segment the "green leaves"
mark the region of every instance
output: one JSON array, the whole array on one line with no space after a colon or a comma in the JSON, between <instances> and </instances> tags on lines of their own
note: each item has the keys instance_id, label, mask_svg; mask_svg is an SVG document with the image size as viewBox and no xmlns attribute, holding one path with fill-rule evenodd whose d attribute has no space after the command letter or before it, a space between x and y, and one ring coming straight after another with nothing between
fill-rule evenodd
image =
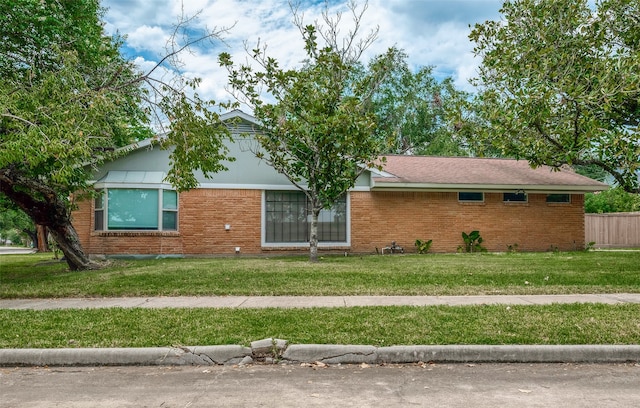
<instances>
[{"instance_id":1,"label":"green leaves","mask_svg":"<svg viewBox=\"0 0 640 408\"><path fill-rule=\"evenodd\" d=\"M208 32L193 40L186 26L191 19L185 18L176 25L174 33L168 44L168 55L146 74L139 73L133 64L120 55L121 38L104 36L101 19L102 13L97 0L53 1L7 0L0 3L0 148L0 190L37 222L48 226L61 247L72 269L86 268L90 264L76 241L69 217L72 202L68 199L70 195L86 189L93 168L114 157L116 148L151 136L151 117L161 127L170 122L164 148L173 143L169 179L180 191L197 186L193 172L199 168L206 176L225 168L221 163L226 153L221 142L230 132L209 109L213 105L190 93L200 85L200 79L177 75L169 79L154 78L152 74L160 66L171 70L171 64L179 64L178 54L200 41L218 38L219 32Z\"/></svg>"},{"instance_id":2,"label":"green leaves","mask_svg":"<svg viewBox=\"0 0 640 408\"><path fill-rule=\"evenodd\" d=\"M179 192L198 187L198 182L194 174L197 169L201 170L206 178L212 174L227 169L222 163L224 159L231 161L235 159L226 157L228 150L223 143L223 137L230 137L230 133L227 127L220 120L217 114L209 110L209 104L199 99L196 94L191 101L183 94L175 101L165 101L166 115L175 118L171 123L169 133L160 140L162 146L167 149L171 149L170 158L171 167L166 178Z\"/></svg>"},{"instance_id":3,"label":"green leaves","mask_svg":"<svg viewBox=\"0 0 640 408\"><path fill-rule=\"evenodd\" d=\"M589 213L631 212L640 211L640 195L627 193L619 187L616 187L602 192L586 194L585 197L585 212Z\"/></svg>"},{"instance_id":4,"label":"green leaves","mask_svg":"<svg viewBox=\"0 0 640 408\"><path fill-rule=\"evenodd\" d=\"M640 48L629 30L630 24L634 33L639 32L640 16L638 3L626 0L609 0L598 3L595 11L591 10L587 1L561 0L517 0L505 3L501 11L507 23L489 22L475 26L469 38L476 42L475 53L483 58L476 83L481 87L477 100L480 118L488 125L476 137L476 144L493 146L512 156L525 158L533 164L545 164L557 167L563 165L597 165L611 174L626 191L638 191L637 173L640 168L640 139L638 135L640 84L637 68L640 64Z\"/></svg>"},{"instance_id":5,"label":"green leaves","mask_svg":"<svg viewBox=\"0 0 640 408\"><path fill-rule=\"evenodd\" d=\"M133 80L136 74L132 65L121 57L118 51L119 40L104 36L99 19L102 12L96 0L65 2L10 1L0 4L0 37L4 39L0 45L0 169L10 167L24 176L49 185L63 197L84 188L89 175L84 166L90 163L99 164L114 148L130 142L133 134L138 133L146 118L139 105L143 92Z\"/></svg>"},{"instance_id":6,"label":"green leaves","mask_svg":"<svg viewBox=\"0 0 640 408\"><path fill-rule=\"evenodd\" d=\"M115 123L121 115L119 105L124 103L121 98L113 97L106 89L96 90L89 88L85 76L76 69L78 61L75 53L67 52L60 55L60 68L53 72L43 72L36 79L25 73L29 82L0 81L0 114L2 121L0 126L1 138L0 167L17 166L26 174L48 180L62 188L60 193L69 193L84 187L85 176L82 166L94 160L99 160L103 151L115 147L109 136Z\"/></svg>"},{"instance_id":7,"label":"green leaves","mask_svg":"<svg viewBox=\"0 0 640 408\"><path fill-rule=\"evenodd\" d=\"M254 108L254 114L263 124L265 132L257 137L263 150L256 153L308 194L311 201L317 209L330 207L345 191L354 185L355 181L366 165L372 162L379 152L379 147L372 137L375 126L375 117L365 108L389 65L382 63L357 79L356 73L361 67L348 57L358 54L347 46L338 49L337 30L330 36L318 26L303 24L300 16L293 15L303 38L308 59L302 67L295 69L282 69L278 61L265 55L265 48L259 44L248 53L261 69L255 69L250 65L235 65L227 52L219 56L220 65L229 70L229 82L239 99L248 103ZM335 28L338 23L324 15L327 26ZM322 33L322 38L328 42L324 45L318 44L318 33ZM343 44L354 44L356 30L348 40ZM379 60L384 63L385 55Z\"/></svg>"},{"instance_id":8,"label":"green leaves","mask_svg":"<svg viewBox=\"0 0 640 408\"><path fill-rule=\"evenodd\" d=\"M369 107L373 95L388 72L391 52L378 58L368 71L363 71L357 60L375 36L375 32L361 41L357 40L362 13L357 13L353 2L348 5L354 16L355 29L348 34L344 41L338 39L339 14L334 20L324 13L326 29L317 25L305 25L293 9L294 20L304 40L307 59L303 65L294 69L283 69L275 59L265 55L265 47L257 46L248 53L259 68L246 64L234 64L229 54L224 53L219 56L220 65L229 70L229 83L239 100L248 103L263 126L263 132L257 136L261 149L256 154L288 179L306 194L312 205L311 212L315 219L322 208L328 208L352 186L367 166L372 164L380 152L380 146L373 136L376 120ZM311 259L317 258L317 238L314 242L314 225L317 230L317 223L312 222L311 243ZM318 44L319 37L326 43Z\"/></svg>"},{"instance_id":9,"label":"green leaves","mask_svg":"<svg viewBox=\"0 0 640 408\"><path fill-rule=\"evenodd\" d=\"M369 69L384 73L379 79L380 83L372 97L370 109L375 114L378 124L375 133L379 141L385 145L384 152L402 154L407 152L430 155L462 155L466 153L460 141L456 139L455 131L449 124L448 116L458 100L465 99L469 96L455 88L450 77L439 83L432 75L433 67L423 67L414 72L410 70L406 61L408 57L403 51L392 48L387 54L370 63Z\"/></svg>"}]
</instances>

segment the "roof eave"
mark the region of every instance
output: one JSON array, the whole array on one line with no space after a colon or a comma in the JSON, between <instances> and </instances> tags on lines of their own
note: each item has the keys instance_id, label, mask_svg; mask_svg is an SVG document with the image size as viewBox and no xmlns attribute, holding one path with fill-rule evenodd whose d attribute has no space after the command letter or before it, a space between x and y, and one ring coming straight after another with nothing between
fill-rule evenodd
<instances>
[{"instance_id":1,"label":"roof eave","mask_svg":"<svg viewBox=\"0 0 640 408\"><path fill-rule=\"evenodd\" d=\"M526 192L547 193L581 193L602 191L606 190L610 187L606 185L533 185L507 184L450 184L428 183L387 182L374 180L371 189L377 191L421 191L444 192L476 191L489 192L506 192L522 190Z\"/></svg>"}]
</instances>

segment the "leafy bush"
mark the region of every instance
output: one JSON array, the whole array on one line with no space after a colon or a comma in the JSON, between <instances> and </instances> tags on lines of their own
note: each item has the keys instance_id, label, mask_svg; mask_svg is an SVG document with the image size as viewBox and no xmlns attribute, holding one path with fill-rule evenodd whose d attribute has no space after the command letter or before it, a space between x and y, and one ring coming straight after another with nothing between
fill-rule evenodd
<instances>
[{"instance_id":1,"label":"leafy bush","mask_svg":"<svg viewBox=\"0 0 640 408\"><path fill-rule=\"evenodd\" d=\"M480 235L479 230L474 230L468 234L462 231L462 236L464 243L464 248L465 252L485 252L488 250L482 246L483 239Z\"/></svg>"},{"instance_id":2,"label":"leafy bush","mask_svg":"<svg viewBox=\"0 0 640 408\"><path fill-rule=\"evenodd\" d=\"M585 194L585 213L591 213L629 212L640 211L640 194L632 194L625 191L619 187L613 187L615 188L600 192Z\"/></svg>"},{"instance_id":3,"label":"leafy bush","mask_svg":"<svg viewBox=\"0 0 640 408\"><path fill-rule=\"evenodd\" d=\"M425 241L418 239L415 242L416 249L419 254L426 254L429 250L432 244L432 240Z\"/></svg>"}]
</instances>

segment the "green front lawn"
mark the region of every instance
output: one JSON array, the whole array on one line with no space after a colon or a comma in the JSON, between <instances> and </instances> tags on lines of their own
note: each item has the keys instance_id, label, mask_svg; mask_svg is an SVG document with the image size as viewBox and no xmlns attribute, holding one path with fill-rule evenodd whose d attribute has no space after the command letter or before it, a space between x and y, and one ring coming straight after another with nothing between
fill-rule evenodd
<instances>
[{"instance_id":1,"label":"green front lawn","mask_svg":"<svg viewBox=\"0 0 640 408\"><path fill-rule=\"evenodd\" d=\"M98 309L33 311L0 310L0 348L119 347L189 346L231 344L248 345L252 341L270 337L286 339L293 344L361 344L381 346L397 345L467 344L638 344L640 340L640 305L573 304L540 306L503 306L371 307L297 309Z\"/></svg>"},{"instance_id":2,"label":"green front lawn","mask_svg":"<svg viewBox=\"0 0 640 408\"><path fill-rule=\"evenodd\" d=\"M531 253L501 254L444 254L326 257L318 264L311 264L303 257L249 258L199 258L147 260L120 260L110 267L99 271L69 272L64 263L50 259L50 255L5 255L0 257L0 297L9 298L156 296L255 295L444 295L523 294L614 293L640 291L640 252L621 252Z\"/></svg>"},{"instance_id":3,"label":"green front lawn","mask_svg":"<svg viewBox=\"0 0 640 408\"><path fill-rule=\"evenodd\" d=\"M304 257L182 259L119 261L100 271L68 272L64 263L51 260L49 255L0 256L0 296L4 298L151 296L260 295L435 295L613 293L640 292L640 252L577 252L559 253L474 254L327 257L319 264L310 264ZM91 310L0 310L0 348L125 347L231 344L247 345L252 341L269 337L283 338L293 343L392 345L432 344L640 344L640 305L571 304L541 306L375 307L292 309L129 309L116 308Z\"/></svg>"}]
</instances>

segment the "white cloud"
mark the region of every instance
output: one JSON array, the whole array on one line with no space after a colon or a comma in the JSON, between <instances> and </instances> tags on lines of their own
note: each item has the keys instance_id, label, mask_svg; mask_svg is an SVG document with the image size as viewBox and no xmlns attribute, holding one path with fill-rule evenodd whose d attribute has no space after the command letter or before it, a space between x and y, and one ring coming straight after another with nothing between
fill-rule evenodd
<instances>
[{"instance_id":1,"label":"white cloud","mask_svg":"<svg viewBox=\"0 0 640 408\"><path fill-rule=\"evenodd\" d=\"M127 44L136 50L141 51L150 51L159 53L163 51L169 37L169 34L165 32L162 28L157 26L153 27L145 25L135 28L135 30L129 33L127 39Z\"/></svg>"},{"instance_id":2,"label":"white cloud","mask_svg":"<svg viewBox=\"0 0 640 408\"><path fill-rule=\"evenodd\" d=\"M364 16L361 34L366 34L375 27L379 27L378 39L367 52L365 60L395 45L407 52L410 64L415 67L433 65L436 77L452 76L459 88L472 91L467 79L474 76L478 62L472 55L473 44L468 40L469 24L499 18L500 0L369 0L369 7ZM184 2L184 14L191 15L200 10L199 19L190 23L190 29L233 27L224 37L226 45L218 42L195 48L193 54L184 54L181 58L185 64L184 72L204 79L198 93L208 98L224 100L229 97L224 88L227 72L218 66L217 57L221 51L229 52L236 62L244 62L247 56L244 50L244 43L251 49L260 40L267 48L268 55L277 59L284 68L298 65L305 57L301 35L292 22L293 18L287 0L190 0ZM165 43L182 9L182 0L103 0L103 6L110 8L106 15L106 30L111 33L117 31L128 36L127 45L148 58L164 54ZM304 0L300 10L304 15L305 24L320 20L324 1ZM329 3L332 11L343 10L341 32L346 33L352 18L345 6L346 1L333 1Z\"/></svg>"},{"instance_id":3,"label":"white cloud","mask_svg":"<svg viewBox=\"0 0 640 408\"><path fill-rule=\"evenodd\" d=\"M157 62L153 61L149 61L145 59L142 57L136 57L133 62L140 70L144 72L148 72L152 70L157 64Z\"/></svg>"}]
</instances>

